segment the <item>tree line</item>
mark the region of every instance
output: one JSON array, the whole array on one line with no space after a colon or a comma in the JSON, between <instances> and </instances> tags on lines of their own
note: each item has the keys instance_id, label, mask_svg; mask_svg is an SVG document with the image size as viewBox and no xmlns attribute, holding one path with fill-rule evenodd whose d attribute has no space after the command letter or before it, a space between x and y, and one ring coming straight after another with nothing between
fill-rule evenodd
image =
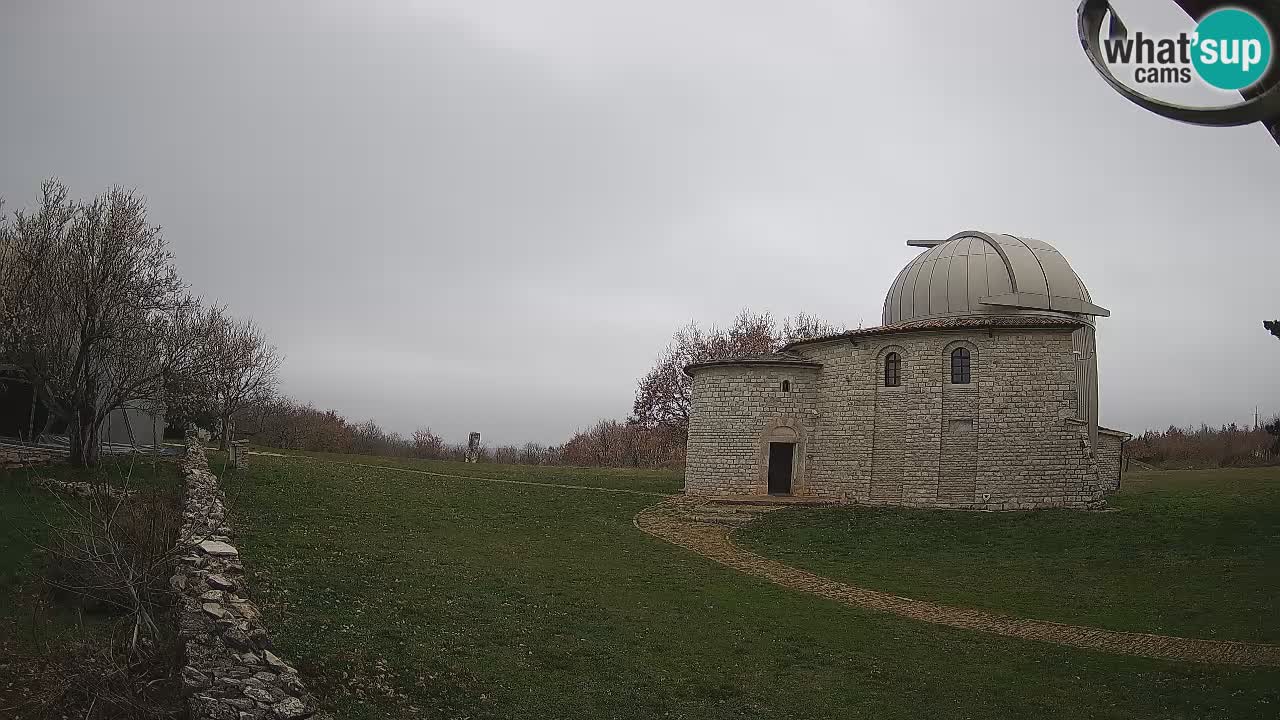
<instances>
[{"instance_id":1,"label":"tree line","mask_svg":"<svg viewBox=\"0 0 1280 720\"><path fill-rule=\"evenodd\" d=\"M692 399L692 379L683 371L688 365L727 357L778 352L789 343L846 332L846 326L829 323L809 314L801 313L778 322L769 312L758 313L743 308L727 328L703 327L693 321L678 329L669 344L658 356L652 368L639 380L629 424L645 428L667 430L683 444L687 437Z\"/></svg>"},{"instance_id":2,"label":"tree line","mask_svg":"<svg viewBox=\"0 0 1280 720\"><path fill-rule=\"evenodd\" d=\"M1215 428L1206 425L1184 428L1172 426L1162 431L1150 430L1136 436L1125 445L1126 457L1157 467L1173 469L1187 468L1240 467L1280 464L1280 416L1256 427L1240 427L1234 423Z\"/></svg>"},{"instance_id":3,"label":"tree line","mask_svg":"<svg viewBox=\"0 0 1280 720\"><path fill-rule=\"evenodd\" d=\"M844 332L845 328L802 314L778 321L768 312L758 313L744 308L727 328L701 326L693 321L677 330L668 346L658 356L652 369L639 380L632 415L625 419L600 419L588 427L575 431L562 445L481 445L478 461L511 464L625 467L683 467L688 429L691 380L682 370L690 363L742 354L773 352L793 341ZM382 428L374 419L355 423L333 410L324 410L287 398L273 396L243 407L232 419L237 431L263 445L298 450L462 461L466 456L466 444L446 442L429 428L418 428L410 437Z\"/></svg>"},{"instance_id":4,"label":"tree line","mask_svg":"<svg viewBox=\"0 0 1280 720\"><path fill-rule=\"evenodd\" d=\"M0 204L0 377L17 377L30 383L35 398L49 413L36 428L35 402L26 435L33 439L56 429L68 434L73 463L97 464L100 426L109 414L127 407L165 414L170 429L192 423L219 431L219 446L225 450L234 428L259 443L279 448L439 459L463 459L467 449L422 427L407 438L372 421L351 422L333 410L322 410L276 394L281 356L252 319L232 317L224 305L204 303L181 278L159 227L148 223L146 200L134 191L115 186L87 200L72 199L66 185L51 179L41 185L34 207L5 215ZM778 321L770 314L743 309L726 328L690 323L678 329L648 372L639 379L630 416L623 420L604 419L574 433L563 445L524 444L481 448L480 460L510 463L653 467L682 465L692 401L692 379L683 372L687 365L729 356L776 352L792 342L845 332L845 328L804 313ZM1130 443L1134 458L1181 457L1192 444L1210 442L1222 463L1258 452L1257 433L1280 441L1280 420L1254 432L1237 429L1149 432ZM1280 339L1280 321L1265 321L1264 328Z\"/></svg>"},{"instance_id":5,"label":"tree line","mask_svg":"<svg viewBox=\"0 0 1280 720\"><path fill-rule=\"evenodd\" d=\"M384 428L374 420L352 421L333 410L324 410L283 397L275 397L245 408L232 419L238 434L264 446L305 451L461 461L467 457L467 445L446 441L428 427L419 428L408 436ZM681 467L684 460L684 445L670 437L666 431L645 428L612 419L601 419L588 428L578 430L563 444L550 446L530 441L523 444L481 445L477 456L480 463L613 467Z\"/></svg>"},{"instance_id":6,"label":"tree line","mask_svg":"<svg viewBox=\"0 0 1280 720\"><path fill-rule=\"evenodd\" d=\"M72 463L95 466L100 452L100 427L109 414L126 408L184 418L217 420L224 429L220 439L225 447L230 418L245 407L273 394L280 355L251 320L232 317L223 305L203 303L181 278L160 228L148 222L146 199L131 190L115 186L88 200L73 199L66 185L52 179L43 183L33 208L0 216L0 374L30 383L35 400L47 410L47 417L37 429L33 401L28 440L59 429L68 435Z\"/></svg>"}]
</instances>

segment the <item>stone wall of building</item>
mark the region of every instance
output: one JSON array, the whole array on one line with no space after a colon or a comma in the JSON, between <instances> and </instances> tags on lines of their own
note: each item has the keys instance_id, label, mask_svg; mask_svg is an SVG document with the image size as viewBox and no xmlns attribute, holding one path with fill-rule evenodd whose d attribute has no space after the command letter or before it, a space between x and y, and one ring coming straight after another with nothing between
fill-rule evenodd
<instances>
[{"instance_id":1,"label":"stone wall of building","mask_svg":"<svg viewBox=\"0 0 1280 720\"><path fill-rule=\"evenodd\" d=\"M995 329L975 331L922 331L841 339L793 348L790 352L823 364L814 377L815 389L792 399L813 403L788 406L784 412L807 418L803 477L796 482L793 493L861 503L990 510L1050 507L1091 507L1100 503L1109 486L1099 481L1099 466L1089 450L1087 425L1069 422L1077 413L1076 370L1070 329ZM761 431L779 411L750 397L750 388L766 388L781 377L773 367L737 367L731 372L715 367L696 370L686 486L694 494L760 492ZM971 351L971 384L950 383L950 352L961 345ZM901 386L884 387L884 357L891 351L901 356Z\"/></svg>"},{"instance_id":2,"label":"stone wall of building","mask_svg":"<svg viewBox=\"0 0 1280 720\"><path fill-rule=\"evenodd\" d=\"M693 377L693 399L685 473L687 494L695 495L766 494L768 437L772 433L794 432L797 445L796 473L793 479L793 494L804 494L804 450L813 427L817 373L815 368L788 366L742 366L728 365L703 368ZM789 382L789 392L782 392L783 381Z\"/></svg>"},{"instance_id":3,"label":"stone wall of building","mask_svg":"<svg viewBox=\"0 0 1280 720\"><path fill-rule=\"evenodd\" d=\"M1099 471L1100 482L1107 491L1112 492L1119 490L1121 482L1121 477L1123 442L1129 438L1127 434L1109 430L1101 430L1098 436L1097 459Z\"/></svg>"},{"instance_id":4,"label":"stone wall of building","mask_svg":"<svg viewBox=\"0 0 1280 720\"><path fill-rule=\"evenodd\" d=\"M226 516L226 509L216 476L209 470L202 439L190 436L183 467L186 486L183 504L184 517L177 544L181 555L170 583L179 595L179 635L184 642L185 664L180 673L187 696L190 720L273 720L332 719L325 713L318 713L316 698L307 691L296 670L273 652L271 639L255 605L248 599L244 571Z\"/></svg>"}]
</instances>

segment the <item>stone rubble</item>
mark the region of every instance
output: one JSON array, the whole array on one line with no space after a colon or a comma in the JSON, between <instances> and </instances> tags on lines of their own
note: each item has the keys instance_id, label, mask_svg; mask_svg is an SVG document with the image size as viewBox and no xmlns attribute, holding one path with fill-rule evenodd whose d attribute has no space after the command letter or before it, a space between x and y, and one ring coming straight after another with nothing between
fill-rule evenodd
<instances>
[{"instance_id":1,"label":"stone rubble","mask_svg":"<svg viewBox=\"0 0 1280 720\"><path fill-rule=\"evenodd\" d=\"M186 484L182 525L178 542L182 553L170 582L180 598L179 633L184 643L186 664L180 671L191 720L332 720L332 716L320 711L315 697L307 691L296 670L273 651L270 637L247 593L244 569L230 536L223 494L209 469L203 443L207 436L189 435L182 465Z\"/></svg>"},{"instance_id":2,"label":"stone rubble","mask_svg":"<svg viewBox=\"0 0 1280 720\"><path fill-rule=\"evenodd\" d=\"M66 481L49 478L41 478L36 480L35 484L51 492L76 495L82 497L100 497L114 499L134 495L136 491L129 490L104 484L96 484L83 481Z\"/></svg>"},{"instance_id":3,"label":"stone rubble","mask_svg":"<svg viewBox=\"0 0 1280 720\"><path fill-rule=\"evenodd\" d=\"M17 447L10 445L0 446L0 470L4 470L31 467L56 462L66 455L64 451L35 447Z\"/></svg>"}]
</instances>

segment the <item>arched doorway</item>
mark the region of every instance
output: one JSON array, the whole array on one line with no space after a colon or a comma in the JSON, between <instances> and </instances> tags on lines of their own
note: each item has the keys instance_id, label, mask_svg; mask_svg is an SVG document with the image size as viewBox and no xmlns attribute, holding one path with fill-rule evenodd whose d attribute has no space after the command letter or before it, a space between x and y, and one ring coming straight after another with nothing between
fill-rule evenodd
<instances>
[{"instance_id":1,"label":"arched doorway","mask_svg":"<svg viewBox=\"0 0 1280 720\"><path fill-rule=\"evenodd\" d=\"M783 426L773 429L768 436L768 453L767 490L770 495L790 495L792 491L798 434L791 428Z\"/></svg>"}]
</instances>

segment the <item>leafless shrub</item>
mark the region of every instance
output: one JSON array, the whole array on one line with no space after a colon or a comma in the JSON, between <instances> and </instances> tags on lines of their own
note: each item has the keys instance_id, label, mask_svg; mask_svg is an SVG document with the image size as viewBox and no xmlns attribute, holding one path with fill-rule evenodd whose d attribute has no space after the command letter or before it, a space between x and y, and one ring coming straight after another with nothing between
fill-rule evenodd
<instances>
[{"instance_id":1,"label":"leafless shrub","mask_svg":"<svg viewBox=\"0 0 1280 720\"><path fill-rule=\"evenodd\" d=\"M352 452L357 427L334 410L320 410L311 405L304 405L285 397L275 397L243 407L235 416L234 421L239 432L257 443L277 448L340 453Z\"/></svg>"},{"instance_id":2,"label":"leafless shrub","mask_svg":"<svg viewBox=\"0 0 1280 720\"><path fill-rule=\"evenodd\" d=\"M183 712L175 673L181 664L181 651L172 617L173 597L167 582L174 568L176 538L181 520L175 496L150 490L131 491L127 476L115 497L105 492L67 497L59 496L60 510L57 521L47 521L50 541L38 545L45 561L45 579L55 601L72 603L85 621L79 624L75 637L47 648L40 658L40 674L22 705L49 717L119 718L178 718ZM41 623L47 619L33 616L33 633Z\"/></svg>"},{"instance_id":3,"label":"leafless shrub","mask_svg":"<svg viewBox=\"0 0 1280 720\"><path fill-rule=\"evenodd\" d=\"M528 442L520 449L517 460L519 464L534 465L552 464L548 462L548 448L533 442Z\"/></svg>"},{"instance_id":4,"label":"leafless shrub","mask_svg":"<svg viewBox=\"0 0 1280 720\"><path fill-rule=\"evenodd\" d=\"M628 467L675 467L683 464L685 446L682 432L663 427L651 428L635 423L625 423L610 419L602 419L590 428L576 433L559 451L557 464L581 466Z\"/></svg>"},{"instance_id":5,"label":"leafless shrub","mask_svg":"<svg viewBox=\"0 0 1280 720\"><path fill-rule=\"evenodd\" d=\"M429 428L420 428L415 431L413 437L413 455L418 458L425 459L443 459L447 451L444 441Z\"/></svg>"},{"instance_id":6,"label":"leafless shrub","mask_svg":"<svg viewBox=\"0 0 1280 720\"><path fill-rule=\"evenodd\" d=\"M353 433L351 445L351 452L367 455L395 455L404 456L409 454L411 443L394 431L386 431L375 421L370 419L353 427Z\"/></svg>"},{"instance_id":7,"label":"leafless shrub","mask_svg":"<svg viewBox=\"0 0 1280 720\"><path fill-rule=\"evenodd\" d=\"M693 322L677 330L667 348L660 353L654 366L639 380L630 423L652 429L663 428L682 434L687 433L691 400L692 381L683 371L688 364L738 355L774 352L791 342L844 332L845 327L827 323L804 313L785 319L780 326L769 312L759 314L743 309L726 330L713 326L706 330Z\"/></svg>"},{"instance_id":8,"label":"leafless shrub","mask_svg":"<svg viewBox=\"0 0 1280 720\"><path fill-rule=\"evenodd\" d=\"M515 464L519 462L520 454L520 449L515 446L508 445L494 448L493 453L493 459L495 463L502 464Z\"/></svg>"},{"instance_id":9,"label":"leafless shrub","mask_svg":"<svg viewBox=\"0 0 1280 720\"><path fill-rule=\"evenodd\" d=\"M1174 425L1163 431L1149 430L1126 443L1126 454L1134 460L1158 466L1189 467L1232 467L1280 464L1280 432L1270 433L1269 428L1280 430L1280 416L1260 427L1254 428L1242 427L1232 424L1216 428L1203 425L1199 428L1179 428Z\"/></svg>"},{"instance_id":10,"label":"leafless shrub","mask_svg":"<svg viewBox=\"0 0 1280 720\"><path fill-rule=\"evenodd\" d=\"M429 428L418 428L409 439L385 430L373 420L354 424L333 410L323 411L282 398L249 405L237 415L236 426L256 443L273 447L313 451L407 457L434 460L463 461L466 456L466 445L446 442ZM481 446L476 460L481 463L633 467L679 467L684 461L684 434L666 427L651 428L635 423L626 423L615 420L600 420L590 428L578 432L563 445L545 446L531 442L523 445Z\"/></svg>"},{"instance_id":11,"label":"leafless shrub","mask_svg":"<svg viewBox=\"0 0 1280 720\"><path fill-rule=\"evenodd\" d=\"M46 659L39 688L34 695L28 696L24 705L41 710L44 717L75 717L87 720L149 720L186 717L176 670L183 664L181 646L172 630L131 650L128 629L118 629L106 637L83 626L77 639L59 648L59 656Z\"/></svg>"},{"instance_id":12,"label":"leafless shrub","mask_svg":"<svg viewBox=\"0 0 1280 720\"><path fill-rule=\"evenodd\" d=\"M143 642L162 635L161 625L156 619L170 604L168 581L175 559L174 546L181 518L172 498L154 493L130 493L115 498L99 495L90 496L82 503L63 500L62 506L67 522L50 526L55 541L43 549L51 562L47 581L53 588L76 597L95 608L123 616L130 627L129 649L134 650Z\"/></svg>"}]
</instances>

